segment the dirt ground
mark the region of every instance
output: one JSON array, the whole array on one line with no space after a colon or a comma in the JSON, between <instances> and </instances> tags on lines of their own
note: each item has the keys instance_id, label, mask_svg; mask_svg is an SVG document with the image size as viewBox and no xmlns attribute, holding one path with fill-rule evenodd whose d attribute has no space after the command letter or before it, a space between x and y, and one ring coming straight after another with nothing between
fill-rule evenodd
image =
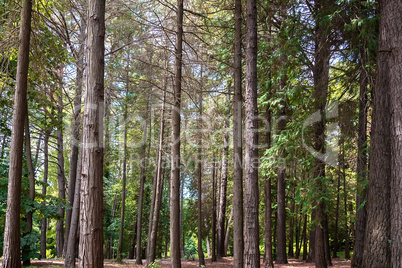
<instances>
[{"instance_id":1,"label":"dirt ground","mask_svg":"<svg viewBox=\"0 0 402 268\"><path fill-rule=\"evenodd\" d=\"M302 268L313 268L316 266L311 263L306 263L302 260L290 259L288 264L274 264L275 268L299 267ZM105 268L124 268L145 267L140 265L136 265L134 260L124 260L122 264L118 264L114 262L110 261L105 261ZM42 267L60 267L64 264L62 260L36 260L31 262L33 266ZM206 267L232 267L232 258L223 258L217 262L211 263L211 259L206 259ZM350 261L346 261L338 259L332 259L333 267L338 268L350 268L351 266ZM182 260L182 268L193 267L198 267L198 260ZM158 266L155 267L167 268L170 267L170 260L161 260L157 262ZM262 260L260 264L263 264ZM264 267L263 265L260 267Z\"/></svg>"}]
</instances>

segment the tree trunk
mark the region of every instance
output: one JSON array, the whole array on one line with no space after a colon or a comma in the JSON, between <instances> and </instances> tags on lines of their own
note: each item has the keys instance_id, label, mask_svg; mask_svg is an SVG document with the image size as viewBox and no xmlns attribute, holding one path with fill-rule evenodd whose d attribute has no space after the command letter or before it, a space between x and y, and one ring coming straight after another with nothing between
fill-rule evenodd
<instances>
[{"instance_id":1,"label":"tree trunk","mask_svg":"<svg viewBox=\"0 0 402 268\"><path fill-rule=\"evenodd\" d=\"M344 151L343 149L342 157L340 161L341 164L342 162L343 168L343 173L344 199L344 216L345 224L344 229L345 227L345 259L350 259L350 248L349 235L348 220L347 201L347 189L345 169L344 156Z\"/></svg>"},{"instance_id":2,"label":"tree trunk","mask_svg":"<svg viewBox=\"0 0 402 268\"><path fill-rule=\"evenodd\" d=\"M31 20L32 0L24 0L22 4L20 33L19 34L19 44L17 66L16 86L14 96L13 115L11 139L8 184L7 206L4 232L3 255L3 268L17 268L21 267L20 256L20 214L21 192L22 167L23 151L24 123L26 119L27 107L27 87L29 60L29 52L31 25Z\"/></svg>"},{"instance_id":3,"label":"tree trunk","mask_svg":"<svg viewBox=\"0 0 402 268\"><path fill-rule=\"evenodd\" d=\"M197 173L196 173L198 185L197 193L198 195L198 223L198 248L199 266L201 267L205 266L205 262L203 250L202 245L202 222L203 218L202 211L202 158L202 131L198 133L198 146L197 169ZM198 129L202 129L202 114L203 110L202 105L203 105L202 96L202 85L199 94L199 112L198 125ZM200 84L203 84L202 78L203 80L202 73L202 65L201 68L201 80Z\"/></svg>"},{"instance_id":4,"label":"tree trunk","mask_svg":"<svg viewBox=\"0 0 402 268\"><path fill-rule=\"evenodd\" d=\"M89 0L88 4L87 51L86 85L83 130L82 164L81 181L81 201L80 214L81 222L80 227L79 266L83 268L95 268L103 267L103 164L104 148L103 144L104 90L104 60L105 16L105 0Z\"/></svg>"},{"instance_id":5,"label":"tree trunk","mask_svg":"<svg viewBox=\"0 0 402 268\"><path fill-rule=\"evenodd\" d=\"M232 207L228 222L227 224L225 237L224 246L224 257L228 256L227 255L228 249L230 238L230 224L233 218L233 207Z\"/></svg>"},{"instance_id":6,"label":"tree trunk","mask_svg":"<svg viewBox=\"0 0 402 268\"><path fill-rule=\"evenodd\" d=\"M234 89L233 112L233 159L234 163L233 180L233 202L234 210L233 245L233 268L243 268L244 237L243 236L243 171L242 132L242 107L243 103L242 88L242 52L241 47L242 41L242 35L241 31L242 25L242 4L241 0L235 0L235 13L234 54L234 70L233 74L234 78Z\"/></svg>"},{"instance_id":7,"label":"tree trunk","mask_svg":"<svg viewBox=\"0 0 402 268\"><path fill-rule=\"evenodd\" d=\"M304 222L302 235L303 239L303 260L307 260L307 218L308 220L307 213L304 217Z\"/></svg>"},{"instance_id":8,"label":"tree trunk","mask_svg":"<svg viewBox=\"0 0 402 268\"><path fill-rule=\"evenodd\" d=\"M315 226L312 226L310 231L309 240L309 247L308 254L307 263L310 263L315 262ZM311 214L311 218L310 223L312 223L315 219L315 209L314 209Z\"/></svg>"},{"instance_id":9,"label":"tree trunk","mask_svg":"<svg viewBox=\"0 0 402 268\"><path fill-rule=\"evenodd\" d=\"M145 123L143 131L142 157L141 167L139 196L138 205L137 226L136 253L136 264L141 265L142 265L142 246L141 242L142 222L143 206L144 198L144 189L146 177L145 173L146 149L146 145L148 125L148 118L149 100L148 98L147 105L147 110L144 119Z\"/></svg>"},{"instance_id":10,"label":"tree trunk","mask_svg":"<svg viewBox=\"0 0 402 268\"><path fill-rule=\"evenodd\" d=\"M124 136L123 163L123 168L122 195L121 216L119 239L117 258L117 262L122 262L123 239L124 231L125 208L126 196L126 177L127 169L126 171L127 161L127 105L124 105ZM127 85L126 85L128 90L128 85L127 83ZM126 91L126 97L127 95L127 90ZM128 75L127 73L127 77L128 79Z\"/></svg>"},{"instance_id":11,"label":"tree trunk","mask_svg":"<svg viewBox=\"0 0 402 268\"><path fill-rule=\"evenodd\" d=\"M28 111L26 115L25 126L25 149L27 164L29 175L29 198L32 202L31 206L31 210L27 212L26 221L26 226L25 235L32 233L33 223L33 214L35 194L35 173L32 159L31 148L30 132L29 127L29 122ZM31 249L30 245L25 245L22 250L22 257L24 266L30 266L30 261L29 254Z\"/></svg>"},{"instance_id":12,"label":"tree trunk","mask_svg":"<svg viewBox=\"0 0 402 268\"><path fill-rule=\"evenodd\" d=\"M244 249L244 267L260 268L259 235L259 200L258 177L258 135L257 131L258 127L257 116L258 116L257 101L257 15L256 0L247 0L246 4L247 16L247 30L246 41L247 45L246 52L246 80L245 115L245 138L246 142L245 153L245 206Z\"/></svg>"},{"instance_id":13,"label":"tree trunk","mask_svg":"<svg viewBox=\"0 0 402 268\"><path fill-rule=\"evenodd\" d=\"M220 189L220 194L219 201L217 229L218 233L217 238L217 254L218 258L224 257L224 250L225 230L226 212L227 190L228 165L228 160L229 138L229 134L226 132L224 135L224 148L222 161L222 165L221 176L222 174ZM227 130L229 126L228 118L225 118L225 129ZM228 97L227 100L228 102Z\"/></svg>"},{"instance_id":14,"label":"tree trunk","mask_svg":"<svg viewBox=\"0 0 402 268\"><path fill-rule=\"evenodd\" d=\"M48 156L49 158L48 151L48 147L49 139L52 129L48 129L50 130L46 130L44 138L44 147L43 151L44 155L44 168L43 175L42 196L46 196L47 192L48 170L48 162L49 164ZM47 238L46 234L47 228L47 219L48 218L44 217L41 220L41 231L40 254L42 259L46 259L46 250ZM42 202L42 206L45 206L45 202Z\"/></svg>"},{"instance_id":15,"label":"tree trunk","mask_svg":"<svg viewBox=\"0 0 402 268\"><path fill-rule=\"evenodd\" d=\"M289 221L289 230L288 249L288 256L291 258L295 257L294 256L294 237L295 219L295 215L294 217L295 211L295 202L296 201L292 200L290 205L290 209L291 215ZM295 188L293 185L292 190L292 196L294 199L295 195Z\"/></svg>"},{"instance_id":16,"label":"tree trunk","mask_svg":"<svg viewBox=\"0 0 402 268\"><path fill-rule=\"evenodd\" d=\"M183 0L177 0L177 21L175 55L175 68L174 91L174 95L172 115L172 137L171 160L171 166L170 199L170 243L171 267L177 268L181 268L180 251L180 183L180 126L181 94L182 72L182 53L183 31Z\"/></svg>"},{"instance_id":17,"label":"tree trunk","mask_svg":"<svg viewBox=\"0 0 402 268\"><path fill-rule=\"evenodd\" d=\"M340 169L339 171L337 182L337 198L336 202L335 221L335 226L334 243L334 247L333 258L337 258L338 246L338 233L339 215L340 197L340 176ZM340 164L339 167L340 168Z\"/></svg>"},{"instance_id":18,"label":"tree trunk","mask_svg":"<svg viewBox=\"0 0 402 268\"><path fill-rule=\"evenodd\" d=\"M75 268L75 261L77 250L76 246L79 235L78 230L79 232L79 225L80 203L80 196L81 178L80 174L81 170L81 155L77 161L76 177L77 179L75 185L75 194L72 212L71 214L70 229L68 239L65 250L66 253L65 256L64 266L70 268Z\"/></svg>"},{"instance_id":19,"label":"tree trunk","mask_svg":"<svg viewBox=\"0 0 402 268\"><path fill-rule=\"evenodd\" d=\"M57 138L57 148L58 170L58 196L64 203L65 197L65 191L66 187L65 182L64 166L63 143L63 101L62 94L63 90L62 83L62 71L61 69L59 79L60 89L60 93L58 103L58 115ZM58 219L56 223L56 253L57 257L62 257L63 253L64 239L64 213L65 215L64 207L60 206L58 212Z\"/></svg>"},{"instance_id":20,"label":"tree trunk","mask_svg":"<svg viewBox=\"0 0 402 268\"><path fill-rule=\"evenodd\" d=\"M393 50L389 53L390 69L390 86L389 90L393 98L391 98L391 148L392 152L391 173L391 251L391 263L392 267L402 267L402 135L402 106L400 102L402 94L401 79L402 65L402 33L402 5L401 1L392 0L390 1L385 1L383 8L381 12L385 15L381 17L383 26L387 31L387 35L383 37L388 41L387 43Z\"/></svg>"},{"instance_id":21,"label":"tree trunk","mask_svg":"<svg viewBox=\"0 0 402 268\"><path fill-rule=\"evenodd\" d=\"M216 165L215 161L216 161L215 155L215 151L213 151L213 155L212 180L212 204L213 202L212 209L212 251L211 262L216 262L216 213L216 209L217 203L216 205L217 200L216 189L217 189L216 178Z\"/></svg>"},{"instance_id":22,"label":"tree trunk","mask_svg":"<svg viewBox=\"0 0 402 268\"><path fill-rule=\"evenodd\" d=\"M71 221L72 209L74 203L75 191L75 186L77 178L78 172L77 174L78 159L80 138L81 114L81 102L83 83L84 61L84 54L85 32L86 25L84 18L81 21L81 30L79 39L80 43L78 54L78 58L76 64L76 80L75 85L76 89L74 99L73 115L72 126L72 137L71 146L70 161L69 176L67 198L67 206L71 208L66 209L65 230L65 236L63 250L64 248L64 256L67 249L67 245L69 238L69 234Z\"/></svg>"}]
</instances>

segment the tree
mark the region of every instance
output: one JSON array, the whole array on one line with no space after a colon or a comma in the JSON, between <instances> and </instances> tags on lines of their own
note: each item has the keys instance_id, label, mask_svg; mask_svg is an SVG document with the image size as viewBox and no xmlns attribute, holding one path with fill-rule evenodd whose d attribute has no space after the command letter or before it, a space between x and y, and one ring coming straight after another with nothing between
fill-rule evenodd
<instances>
[{"instance_id":1,"label":"tree","mask_svg":"<svg viewBox=\"0 0 402 268\"><path fill-rule=\"evenodd\" d=\"M103 143L103 123L104 109L103 105L104 97L104 51L105 47L104 43L105 33L105 0L91 0L88 2L87 35L87 56L85 104L83 118L82 159L81 182L80 233L79 260L80 258L79 266L83 268L99 267L103 267L103 156L104 152Z\"/></svg>"},{"instance_id":2,"label":"tree","mask_svg":"<svg viewBox=\"0 0 402 268\"><path fill-rule=\"evenodd\" d=\"M10 159L8 182L7 206L3 250L3 268L16 268L21 267L20 256L20 214L21 192L22 166L23 151L24 125L27 115L27 88L28 80L29 54L31 27L31 22L32 0L24 0L21 13L21 23L19 35L19 42L17 66L17 73L14 97L12 129L11 140Z\"/></svg>"},{"instance_id":3,"label":"tree","mask_svg":"<svg viewBox=\"0 0 402 268\"><path fill-rule=\"evenodd\" d=\"M247 0L246 7L247 12L246 57L246 84L245 107L245 137L246 141L245 156L245 196L244 211L245 215L244 250L244 267L260 268L259 238L259 222L258 218L259 212L258 168L258 135L257 131L258 127L257 120L258 113L257 106L257 9L255 0Z\"/></svg>"}]
</instances>

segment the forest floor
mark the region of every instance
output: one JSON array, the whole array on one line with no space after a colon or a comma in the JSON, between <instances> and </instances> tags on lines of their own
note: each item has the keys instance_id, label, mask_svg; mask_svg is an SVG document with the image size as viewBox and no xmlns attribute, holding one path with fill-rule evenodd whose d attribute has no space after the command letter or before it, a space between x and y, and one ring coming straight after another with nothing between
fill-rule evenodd
<instances>
[{"instance_id":1,"label":"forest floor","mask_svg":"<svg viewBox=\"0 0 402 268\"><path fill-rule=\"evenodd\" d=\"M296 268L298 267L303 268L313 268L316 266L311 263L306 263L305 261L294 259L288 259L289 263L287 264L274 264L275 268L285 268L289 267ZM125 268L144 267L144 266L135 264L135 260L124 260L122 264L119 264L115 262L106 260L104 268ZM34 260L31 267L61 267L63 264L63 260ZM212 264L210 259L206 259L206 267L232 267L233 258L223 258L218 261L213 263ZM351 268L351 262L339 259L333 259L332 262L334 268ZM182 260L182 268L193 267L199 267L197 258L196 260ZM159 260L156 267L166 268L170 267L170 260ZM263 264L262 260L260 264ZM145 263L145 259L143 262Z\"/></svg>"}]
</instances>

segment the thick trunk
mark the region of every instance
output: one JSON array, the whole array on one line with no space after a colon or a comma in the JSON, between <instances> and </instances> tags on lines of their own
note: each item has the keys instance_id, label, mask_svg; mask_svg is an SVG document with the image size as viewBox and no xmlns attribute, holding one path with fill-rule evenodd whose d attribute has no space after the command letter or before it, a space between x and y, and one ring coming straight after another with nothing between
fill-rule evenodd
<instances>
[{"instance_id":1,"label":"thick trunk","mask_svg":"<svg viewBox=\"0 0 402 268\"><path fill-rule=\"evenodd\" d=\"M175 55L175 68L174 91L174 95L172 115L172 131L171 166L170 197L170 244L171 266L175 268L181 268L180 251L180 175L180 125L181 95L182 73L182 53L183 31L183 0L177 0L177 21Z\"/></svg>"},{"instance_id":2,"label":"thick trunk","mask_svg":"<svg viewBox=\"0 0 402 268\"><path fill-rule=\"evenodd\" d=\"M3 256L3 268L16 268L21 267L20 256L20 214L21 192L22 167L23 151L24 123L26 119L27 107L27 87L29 60L29 52L31 25L31 20L32 0L24 0L22 4L20 33L19 34L19 44L17 66L16 86L14 96L13 115L11 139L8 184L7 206L4 233Z\"/></svg>"},{"instance_id":3,"label":"thick trunk","mask_svg":"<svg viewBox=\"0 0 402 268\"><path fill-rule=\"evenodd\" d=\"M245 153L245 194L244 213L245 217L244 238L244 267L260 268L259 233L259 200L258 177L258 135L257 131L258 127L257 116L258 116L257 101L257 13L256 0L247 0L246 6L247 14L247 30L246 41L247 45L246 52L246 74L245 117L245 138L246 142Z\"/></svg>"},{"instance_id":4,"label":"thick trunk","mask_svg":"<svg viewBox=\"0 0 402 268\"><path fill-rule=\"evenodd\" d=\"M59 78L60 89L60 93L58 103L58 115L57 138L57 148L58 170L58 196L64 203L65 197L65 191L66 187L65 182L64 166L63 143L63 107L62 90L63 92L62 85L62 74ZM64 216L65 212L63 207L60 207L58 211L58 219L56 223L56 253L57 257L61 257L63 255L64 237Z\"/></svg>"},{"instance_id":5,"label":"thick trunk","mask_svg":"<svg viewBox=\"0 0 402 268\"><path fill-rule=\"evenodd\" d=\"M233 186L234 225L233 228L233 253L234 255L233 268L243 268L244 239L243 234L243 169L242 162L243 164L242 139L242 107L243 103L242 88L242 63L241 65L242 55L241 47L242 41L242 35L241 31L242 23L242 4L241 0L235 0L235 20L234 53L234 73L233 71L234 81L233 120L233 159L234 163Z\"/></svg>"},{"instance_id":6,"label":"thick trunk","mask_svg":"<svg viewBox=\"0 0 402 268\"><path fill-rule=\"evenodd\" d=\"M382 26L386 29L388 34L385 38L391 41L387 44L392 48L389 59L393 64L390 64L390 93L393 97L391 100L391 147L392 151L391 174L391 251L391 263L392 267L402 267L402 106L400 102L402 95L401 79L402 71L402 12L402 5L401 1L393 0L385 3L381 12L385 13L382 19Z\"/></svg>"},{"instance_id":7,"label":"thick trunk","mask_svg":"<svg viewBox=\"0 0 402 268\"><path fill-rule=\"evenodd\" d=\"M82 143L83 141L82 154L81 186L80 229L79 266L83 268L95 268L103 267L103 172L104 147L103 140L104 94L104 60L105 18L105 0L89 0L88 4L87 50L86 86Z\"/></svg>"},{"instance_id":8,"label":"thick trunk","mask_svg":"<svg viewBox=\"0 0 402 268\"><path fill-rule=\"evenodd\" d=\"M141 265L142 265L142 246L141 241L142 233L142 221L143 211L144 193L144 189L146 177L145 173L146 149L147 134L148 126L148 110L149 100L148 98L147 106L147 110L144 119L145 123L143 131L142 156L140 180L139 198L138 203L137 225L136 252L136 264Z\"/></svg>"}]
</instances>

